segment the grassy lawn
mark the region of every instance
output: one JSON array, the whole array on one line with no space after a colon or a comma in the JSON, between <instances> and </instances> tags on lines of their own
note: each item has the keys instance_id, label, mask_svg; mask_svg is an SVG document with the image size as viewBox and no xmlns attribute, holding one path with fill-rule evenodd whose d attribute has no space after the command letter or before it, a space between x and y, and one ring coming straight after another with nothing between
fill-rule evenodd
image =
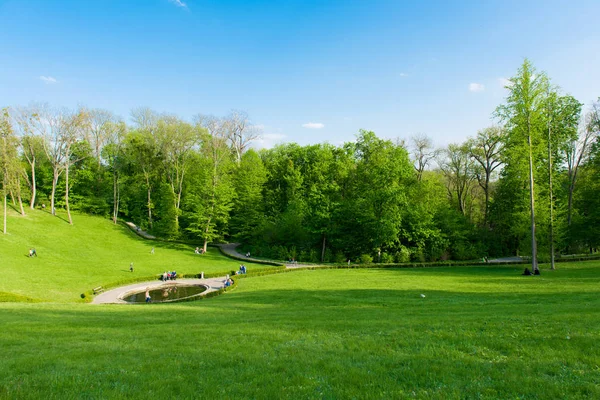
<instances>
[{"instance_id":1,"label":"grassy lawn","mask_svg":"<svg viewBox=\"0 0 600 400\"><path fill-rule=\"evenodd\" d=\"M164 398L412 398L555 399L600 398L600 262L560 264L555 272L542 269L542 277L522 277L520 267L487 267L381 270L307 270L240 280L237 289L215 298L191 303L130 306L53 303L0 303L0 343L4 344L0 362L0 398L137 398L153 396Z\"/></svg>"},{"instance_id":2,"label":"grassy lawn","mask_svg":"<svg viewBox=\"0 0 600 400\"><path fill-rule=\"evenodd\" d=\"M0 234L0 275L0 301L11 300L19 296L46 301L69 302L80 300L80 294L98 286L113 286L120 282L128 282L154 276L167 270L175 270L180 274L189 274L225 272L238 269L239 262L223 257L217 249L211 247L205 256L194 254L194 246L143 239L123 225L115 225L109 220L97 217L75 214L72 226L60 218L52 217L48 212L27 210L27 217L18 216L11 210L7 235ZM36 249L38 257L28 258L28 252L31 247ZM134 273L129 272L130 262L134 262ZM255 266L247 264L250 270ZM150 254L153 247L156 253Z\"/></svg>"}]
</instances>

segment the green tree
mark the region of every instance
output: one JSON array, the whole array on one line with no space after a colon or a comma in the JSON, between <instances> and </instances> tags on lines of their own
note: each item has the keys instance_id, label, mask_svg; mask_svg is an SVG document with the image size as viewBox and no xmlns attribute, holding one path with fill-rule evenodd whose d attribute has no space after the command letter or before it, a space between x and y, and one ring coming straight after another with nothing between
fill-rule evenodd
<instances>
[{"instance_id":1,"label":"green tree","mask_svg":"<svg viewBox=\"0 0 600 400\"><path fill-rule=\"evenodd\" d=\"M539 153L544 147L543 133L545 132L545 116L546 96L548 85L548 79L544 73L538 73L527 58L518 71L516 76L510 79L510 83L507 87L509 93L505 103L496 109L496 114L506 125L507 132L505 145L507 157L505 176L512 175L514 179L520 180L527 177L529 184L529 205L531 240L532 270L538 271L536 228L535 188L534 163L539 159L544 159ZM525 170L525 176L523 172L524 166L528 166ZM515 189L520 185L516 184Z\"/></svg>"}]
</instances>

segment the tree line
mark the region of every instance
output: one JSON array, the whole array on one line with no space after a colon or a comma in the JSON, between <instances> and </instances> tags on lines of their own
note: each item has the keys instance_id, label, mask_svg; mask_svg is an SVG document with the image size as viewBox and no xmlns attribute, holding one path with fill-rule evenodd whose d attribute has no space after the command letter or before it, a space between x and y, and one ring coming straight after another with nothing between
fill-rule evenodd
<instances>
[{"instance_id":1,"label":"tree line","mask_svg":"<svg viewBox=\"0 0 600 400\"><path fill-rule=\"evenodd\" d=\"M354 141L338 146L325 143L305 146L291 143L257 151L250 146L261 134L245 112L235 111L224 117L197 114L191 122L145 108L132 110L130 126L107 110L80 108L75 110L54 108L44 104L4 108L0 120L2 147L0 156L4 205L4 233L8 203L24 216L28 208L45 206L54 215L57 208L66 211L69 223L73 223L71 210L129 220L159 237L200 242L240 241L253 255L312 262L344 262L347 258L364 262L393 262L476 259L486 256L531 255L536 269L537 258L554 262L554 253L578 253L596 248L600 241L600 141L600 100L584 111L580 102L566 94L526 60L506 86L508 97L495 111L496 125L483 129L464 142L437 149L426 135L416 135L407 140L384 140L371 131L361 130Z\"/></svg>"}]
</instances>

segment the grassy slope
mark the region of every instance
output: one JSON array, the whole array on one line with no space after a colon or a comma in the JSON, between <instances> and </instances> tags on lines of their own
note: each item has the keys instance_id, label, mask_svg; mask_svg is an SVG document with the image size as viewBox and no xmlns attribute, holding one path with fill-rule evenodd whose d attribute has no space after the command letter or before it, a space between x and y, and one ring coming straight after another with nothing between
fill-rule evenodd
<instances>
[{"instance_id":1,"label":"grassy slope","mask_svg":"<svg viewBox=\"0 0 600 400\"><path fill-rule=\"evenodd\" d=\"M207 254L201 256L194 254L192 246L144 240L123 225L115 225L103 218L75 214L72 227L61 218L52 217L48 212L28 210L25 218L11 212L8 224L8 235L0 235L0 277L0 291L47 301L77 301L79 294L101 285L108 285L141 277L152 276L167 270L175 270L179 273L224 272L237 269L240 263L224 257L215 249L210 249ZM29 247L34 247L39 255L35 258L27 258ZM134 273L129 273L129 264L134 262ZM0 296L0 301L11 298L7 294ZM155 255L150 254L151 247L155 247Z\"/></svg>"},{"instance_id":2,"label":"grassy slope","mask_svg":"<svg viewBox=\"0 0 600 400\"><path fill-rule=\"evenodd\" d=\"M191 398L518 398L600 398L600 262L560 264L557 272L543 270L540 277L519 277L521 267L499 267L392 270L325 270L303 271L240 280L236 289L217 298L192 303L142 306L0 303L0 344L0 397L28 398L139 398L149 396Z\"/></svg>"}]
</instances>

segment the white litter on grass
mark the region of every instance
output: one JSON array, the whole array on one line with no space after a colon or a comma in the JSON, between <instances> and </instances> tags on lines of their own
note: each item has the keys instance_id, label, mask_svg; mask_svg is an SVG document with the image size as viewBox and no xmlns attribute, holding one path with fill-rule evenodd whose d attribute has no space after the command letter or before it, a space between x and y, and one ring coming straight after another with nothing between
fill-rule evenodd
<instances>
[{"instance_id":1,"label":"white litter on grass","mask_svg":"<svg viewBox=\"0 0 600 400\"><path fill-rule=\"evenodd\" d=\"M427 297L423 294L419 295L423 298Z\"/></svg>"}]
</instances>

